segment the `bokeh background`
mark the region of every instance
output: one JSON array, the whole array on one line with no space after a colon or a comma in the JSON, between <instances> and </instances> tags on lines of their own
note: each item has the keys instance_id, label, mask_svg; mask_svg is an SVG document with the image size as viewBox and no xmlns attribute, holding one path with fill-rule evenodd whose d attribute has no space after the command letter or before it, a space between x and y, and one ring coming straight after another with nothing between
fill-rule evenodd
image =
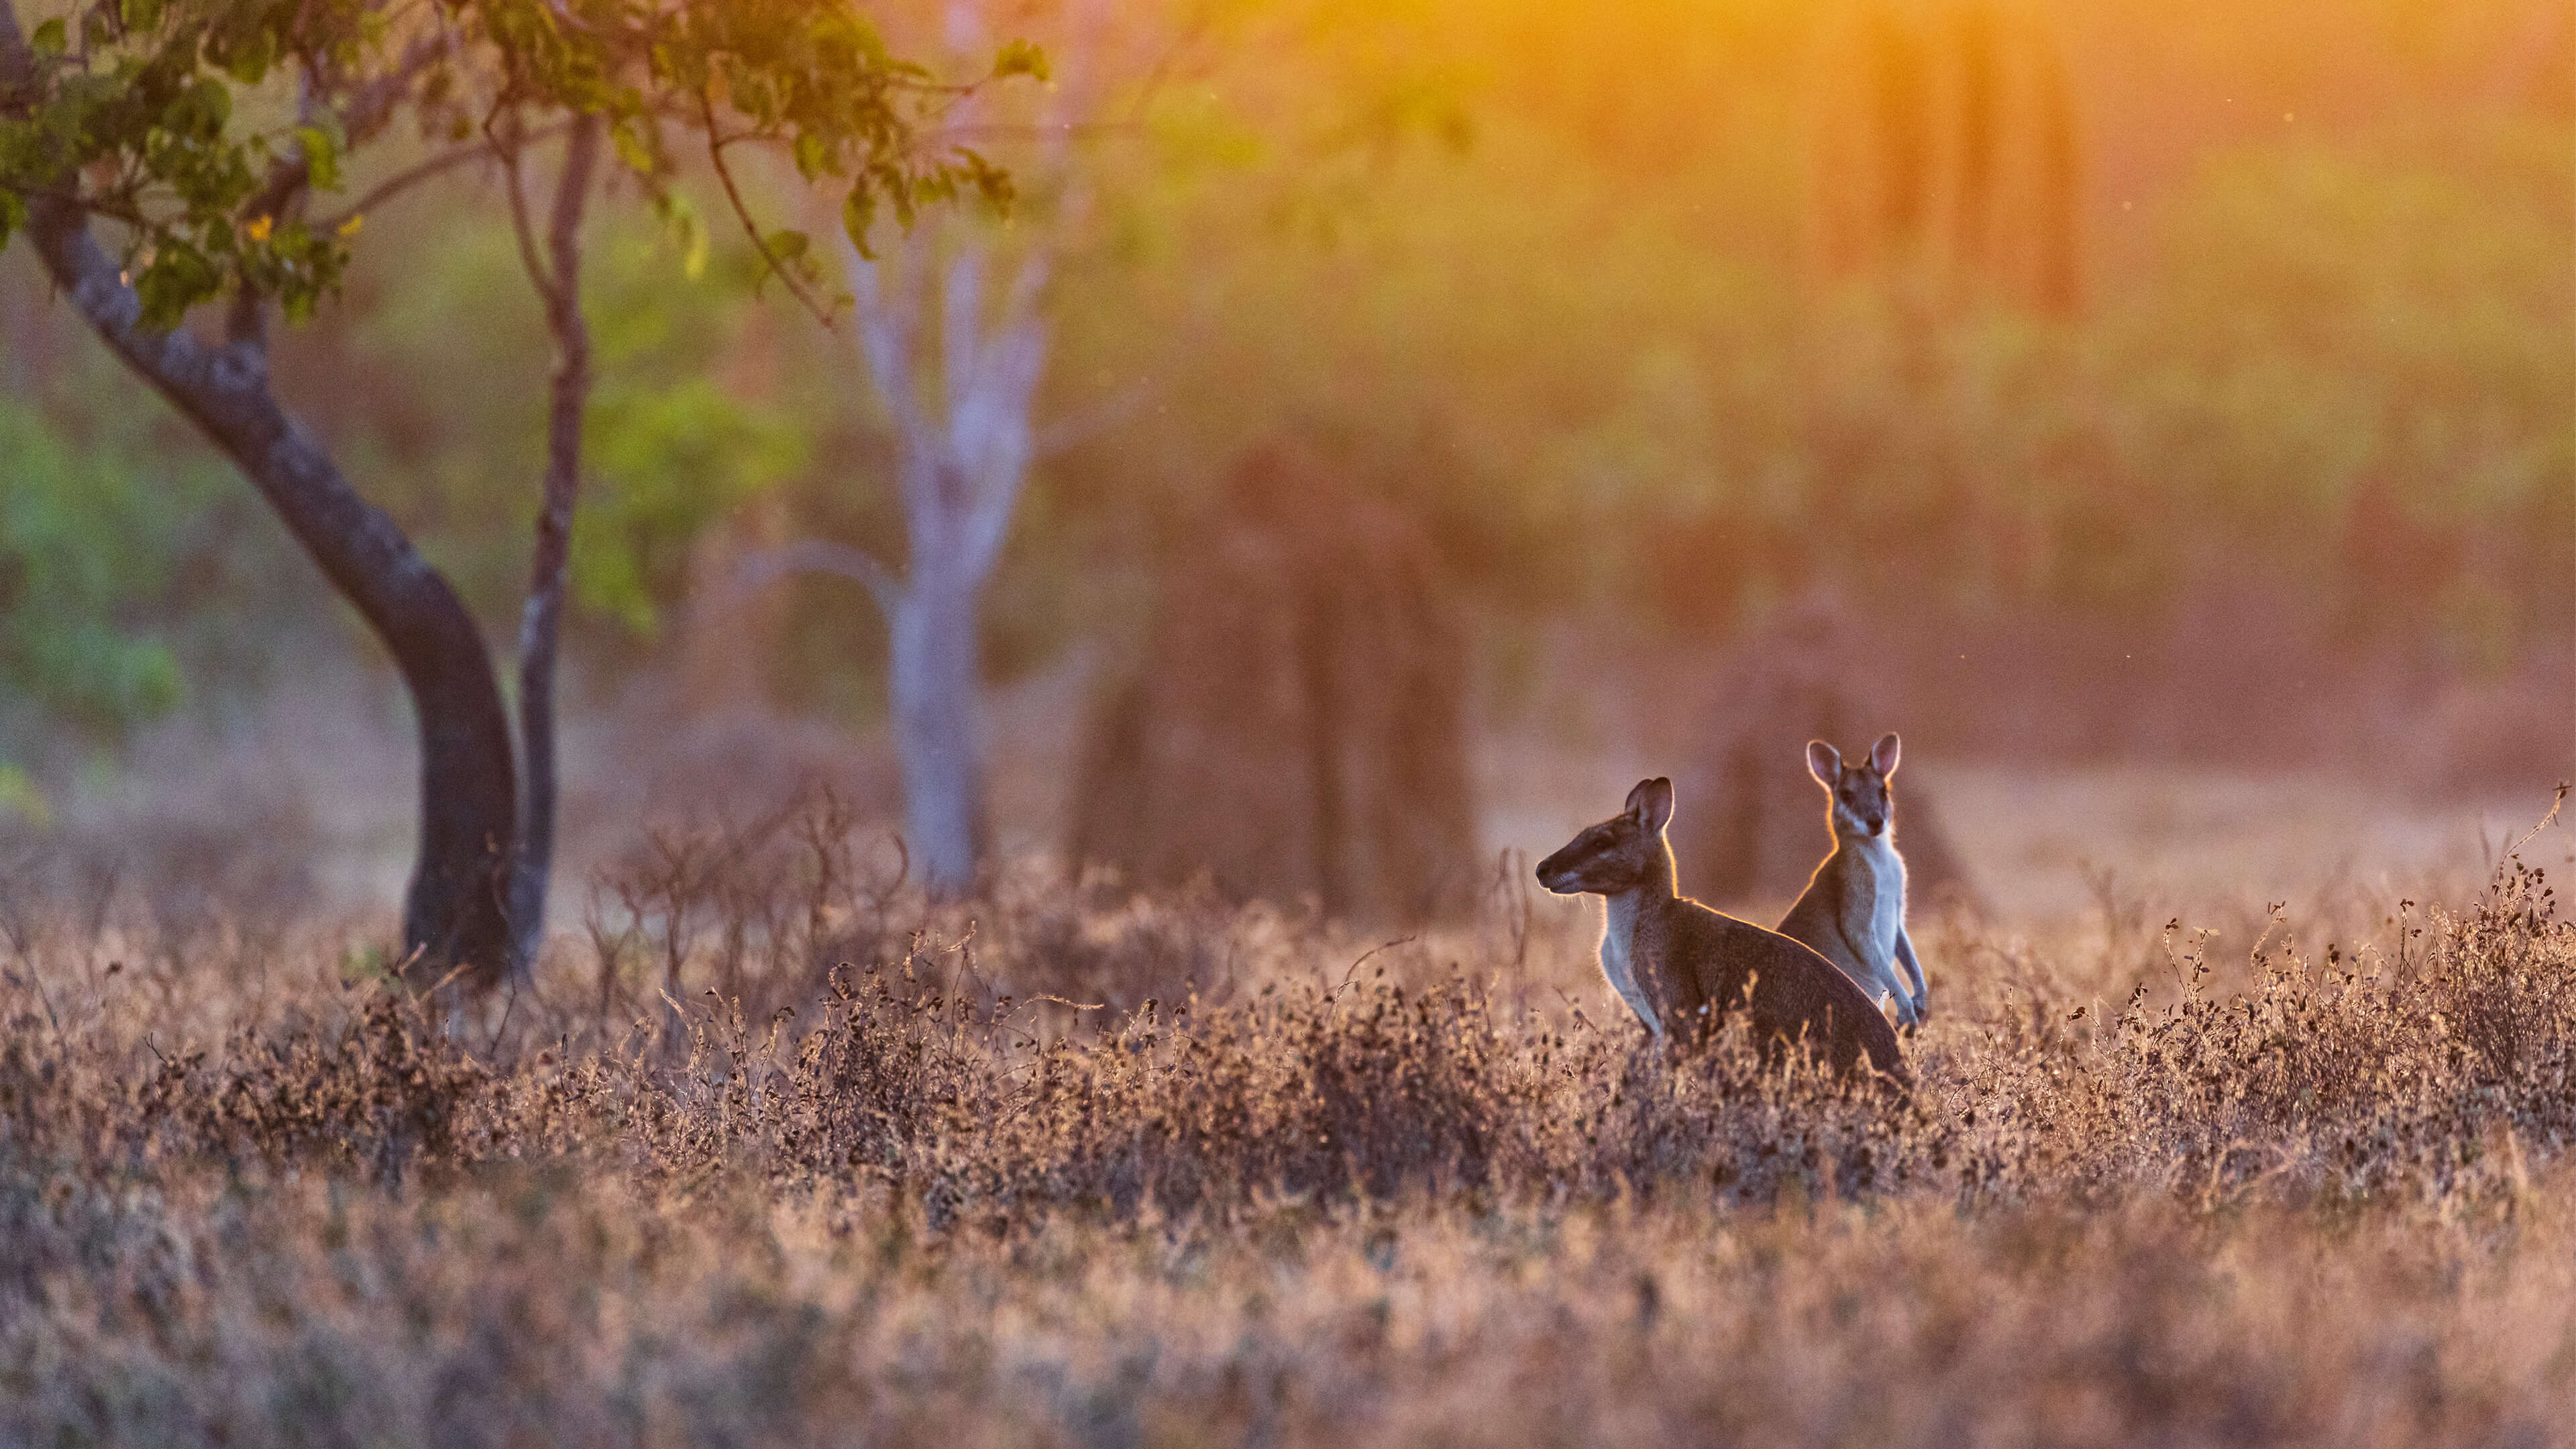
<instances>
[{"instance_id":1,"label":"bokeh background","mask_svg":"<svg viewBox=\"0 0 2576 1449\"><path fill-rule=\"evenodd\" d=\"M1005 852L1060 854L1149 826L1097 820L1117 741L1172 713L1222 720L1252 708L1191 667L1186 619L1239 603L1241 639L1306 608L1409 621L1355 634L1327 703L1436 776L1477 861L1548 850L1649 772L1684 780L1683 814L1732 824L1786 811L1820 854L1791 747L1828 717L1848 749L1900 728L1927 851L1936 827L1963 899L2022 914L2087 909L2112 869L2188 891L2273 892L2330 875L2474 861L2576 768L2576 16L2556 0L1940 0L1139 4L1116 9L1115 44L1033 8L1030 36L1094 72L1068 148L1002 127L977 143L1030 182L998 243L1052 249L1038 463L983 611L996 827ZM378 652L246 486L100 350L16 251L0 270L0 814L11 848L301 909L389 910L408 862L412 783L405 704ZM852 341L768 292L720 227L677 234L624 194L594 215L591 302L600 366L568 652L564 895L664 815L759 811L819 780L888 821L901 805L884 733L886 633L862 590L810 574L739 589L745 559L809 538L900 553L891 426ZM541 460L546 341L488 179L464 170L371 219L347 293L280 344L289 400L461 586L497 642L512 638ZM1374 594L1318 603L1243 560L1243 540L1312 513L1359 520ZM1454 746L1409 733L1414 688L1462 720ZM1205 857L1242 844L1219 825L1154 827ZM897 3L887 28L935 53L938 16ZM1764 899L1779 887L1743 861L1710 893ZM1180 800L1166 818L1236 814L1240 803ZM779 167L768 201L802 205Z\"/></svg>"}]
</instances>

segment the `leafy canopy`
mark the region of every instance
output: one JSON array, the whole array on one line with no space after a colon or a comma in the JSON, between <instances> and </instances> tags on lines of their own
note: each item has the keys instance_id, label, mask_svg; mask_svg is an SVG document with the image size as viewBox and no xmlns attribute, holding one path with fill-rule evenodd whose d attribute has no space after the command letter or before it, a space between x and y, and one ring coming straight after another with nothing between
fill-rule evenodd
<instances>
[{"instance_id":1,"label":"leafy canopy","mask_svg":"<svg viewBox=\"0 0 2576 1449\"><path fill-rule=\"evenodd\" d=\"M114 227L149 326L171 327L192 308L235 290L303 315L339 282L368 207L447 165L488 155L513 160L522 146L571 115L604 123L618 157L675 220L685 217L668 190L686 160L703 157L768 267L812 305L821 274L801 233L760 231L735 185L728 155L744 145L782 150L808 181L839 186L845 224L859 243L882 210L908 220L918 206L967 194L1006 201L1009 179L970 148L925 143L940 109L979 83L1044 72L1044 57L1024 43L1002 46L987 75L957 86L893 55L848 0L100 0L42 20L26 33L28 82L0 98L0 244L26 221L31 200L65 200ZM344 190L350 154L408 115L432 151L370 192L329 211L310 198Z\"/></svg>"}]
</instances>

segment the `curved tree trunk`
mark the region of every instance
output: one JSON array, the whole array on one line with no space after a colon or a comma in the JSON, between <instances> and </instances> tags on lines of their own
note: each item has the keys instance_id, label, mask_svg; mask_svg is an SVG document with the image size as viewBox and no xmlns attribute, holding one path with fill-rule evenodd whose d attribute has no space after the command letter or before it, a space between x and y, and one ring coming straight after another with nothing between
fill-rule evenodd
<instances>
[{"instance_id":1,"label":"curved tree trunk","mask_svg":"<svg viewBox=\"0 0 2576 1449\"><path fill-rule=\"evenodd\" d=\"M592 383L589 334L580 301L580 230L601 137L598 119L583 116L570 131L549 227L550 268L535 278L544 296L548 326L558 352L550 390L547 473L536 527L530 587L523 607L519 645L519 713L524 775L524 813L509 876L513 971L532 967L544 940L545 897L551 870L558 797L554 690L571 532L580 482L582 430Z\"/></svg>"},{"instance_id":2,"label":"curved tree trunk","mask_svg":"<svg viewBox=\"0 0 2576 1449\"><path fill-rule=\"evenodd\" d=\"M76 208L60 199L30 198L28 230L50 275L92 330L238 465L387 648L402 673L416 711L421 749L420 849L404 907L404 938L415 976L435 982L460 967L485 980L505 967L509 948L504 877L517 819L509 727L484 641L460 599L385 513L358 495L312 436L286 413L271 391L265 347L255 335L214 347L184 329L160 334L140 327L141 304Z\"/></svg>"}]
</instances>

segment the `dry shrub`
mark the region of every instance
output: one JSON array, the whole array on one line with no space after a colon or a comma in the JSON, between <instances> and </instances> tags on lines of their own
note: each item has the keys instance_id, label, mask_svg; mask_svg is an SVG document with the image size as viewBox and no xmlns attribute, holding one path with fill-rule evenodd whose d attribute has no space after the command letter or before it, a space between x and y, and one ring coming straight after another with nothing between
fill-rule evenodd
<instances>
[{"instance_id":1,"label":"dry shrub","mask_svg":"<svg viewBox=\"0 0 2576 1449\"><path fill-rule=\"evenodd\" d=\"M1715 673L1717 684L1699 718L1677 814L1675 850L1685 893L1716 902L1793 900L1832 845L1823 798L1804 762L1807 742L1822 738L1850 756L1886 732L1896 717L1860 683L1874 674L1851 618L1830 597L1809 597L1747 640ZM1913 896L1928 907L1972 899L1973 891L1960 859L1943 831L1933 795L1900 767L1896 789L1899 836Z\"/></svg>"},{"instance_id":2,"label":"dry shrub","mask_svg":"<svg viewBox=\"0 0 2576 1449\"><path fill-rule=\"evenodd\" d=\"M1315 900L1330 914L1385 921L1415 921L1458 909L1473 886L1476 850L1464 720L1467 685L1465 636L1426 533L1387 503L1341 486L1329 471L1286 447L1269 446L1244 461L1225 504L1165 579L1140 668L1104 698L1075 795L1075 856L1120 867L1148 885L1181 885L1203 874L1234 899Z\"/></svg>"},{"instance_id":3,"label":"dry shrub","mask_svg":"<svg viewBox=\"0 0 2576 1449\"><path fill-rule=\"evenodd\" d=\"M413 1196L344 1191L322 1181L183 1179L140 1193L5 1165L0 1175L0 1435L13 1442L868 1443L1650 1444L1666 1442L2548 1444L2563 1400L2571 1223L2564 1175L2540 1179L2505 1233L2490 1224L2364 1223L2321 1233L2307 1215L2267 1207L2210 1217L2149 1200L2090 1215L2046 1207L1961 1216L1940 1203L1750 1215L1696 1201L1650 1211L1599 1199L1474 1211L1423 1201L1337 1214L1281 1198L1234 1222L935 1236L918 1208L703 1187L690 1205L549 1169L503 1169Z\"/></svg>"},{"instance_id":4,"label":"dry shrub","mask_svg":"<svg viewBox=\"0 0 2576 1449\"><path fill-rule=\"evenodd\" d=\"M595 872L585 920L597 1022L678 1001L685 991L702 991L759 1012L809 998L838 962L873 959L886 945L896 904L906 896L909 861L899 836L866 829L864 811L826 784L798 790L783 807L745 822L716 816L669 820L648 828L627 851Z\"/></svg>"},{"instance_id":5,"label":"dry shrub","mask_svg":"<svg viewBox=\"0 0 2576 1449\"><path fill-rule=\"evenodd\" d=\"M2460 909L2412 906L2377 943L2312 952L2286 918L2234 962L2190 930L2105 932L2108 964L2008 940L1916 1044L1910 1100L1762 1060L1740 1036L1678 1062L1616 1025L1470 973L1535 940L1522 974L1569 981L1582 943L1507 930L1367 952L1318 922L1190 899L1168 904L1032 872L964 915L888 887L843 966L784 902L838 902L791 823L736 835L774 856L775 898L708 886L692 898L670 1009L602 1013L589 964L559 952L503 1017L435 1029L327 944L279 962L211 956L195 970L121 926L113 975L84 969L74 928L35 932L0 994L0 1442L1257 1442L1275 1444L1670 1441L2548 1443L2574 1370L2576 937L2539 872L2513 863ZM1072 973L1152 996L1116 1013L1036 998ZM264 1016L226 1005L267 979Z\"/></svg>"},{"instance_id":6,"label":"dry shrub","mask_svg":"<svg viewBox=\"0 0 2576 1449\"><path fill-rule=\"evenodd\" d=\"M346 1019L329 1025L282 1033L236 1032L213 1057L201 1047L163 1058L134 1091L134 1146L146 1154L238 1162L247 1158L396 1182L415 1157L451 1162L458 1155L457 1114L479 1100L486 1069L426 1016L418 999L378 987Z\"/></svg>"}]
</instances>

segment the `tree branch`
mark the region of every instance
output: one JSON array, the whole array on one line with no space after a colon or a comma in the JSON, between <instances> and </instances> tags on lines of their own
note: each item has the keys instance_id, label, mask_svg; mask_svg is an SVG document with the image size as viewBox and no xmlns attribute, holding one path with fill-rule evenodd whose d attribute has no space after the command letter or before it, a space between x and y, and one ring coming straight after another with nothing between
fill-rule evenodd
<instances>
[{"instance_id":1,"label":"tree branch","mask_svg":"<svg viewBox=\"0 0 2576 1449\"><path fill-rule=\"evenodd\" d=\"M548 220L547 241L555 287L545 298L546 321L556 349L556 366L550 385L546 471L535 525L529 589L523 606L520 633L520 737L524 784L521 832L511 870L511 917L514 969L524 971L542 949L546 887L553 859L558 800L555 686L570 544L582 473L582 433L592 386L589 331L580 300L581 230L600 148L602 122L584 114L569 132Z\"/></svg>"},{"instance_id":2,"label":"tree branch","mask_svg":"<svg viewBox=\"0 0 2576 1449\"><path fill-rule=\"evenodd\" d=\"M396 173L375 185L344 210L315 224L321 230L334 230L352 219L371 212L407 190L456 167L480 159L497 159L498 153L488 140L456 146ZM526 134L527 143L548 140L569 130L571 122L555 122Z\"/></svg>"},{"instance_id":3,"label":"tree branch","mask_svg":"<svg viewBox=\"0 0 2576 1449\"><path fill-rule=\"evenodd\" d=\"M392 68L360 87L343 107L336 108L343 130L353 144L374 135L390 118L404 90L444 47L435 35L415 38ZM240 210L239 214L252 219L281 216L310 180L310 162L299 141L290 156L282 157L273 165L268 180ZM299 121L308 121L312 103L311 77L299 102Z\"/></svg>"},{"instance_id":4,"label":"tree branch","mask_svg":"<svg viewBox=\"0 0 2576 1449\"><path fill-rule=\"evenodd\" d=\"M884 280L886 270L897 263L863 257L847 237L836 234L850 288L859 309L858 350L873 376L908 449L917 451L929 447L934 433L924 413L911 365L911 351L918 319L918 299L911 286L912 268L899 268L892 297ZM904 244L907 259L917 248L917 239L907 234Z\"/></svg>"},{"instance_id":5,"label":"tree branch","mask_svg":"<svg viewBox=\"0 0 2576 1449\"><path fill-rule=\"evenodd\" d=\"M980 387L984 353L983 312L984 249L970 244L959 249L949 262L942 299L940 350L943 369L944 400L953 422L968 400Z\"/></svg>"},{"instance_id":6,"label":"tree branch","mask_svg":"<svg viewBox=\"0 0 2576 1449\"><path fill-rule=\"evenodd\" d=\"M861 583L890 620L904 595L904 583L886 564L864 550L828 540L810 539L752 552L742 558L724 592L714 602L724 602L772 584L791 573L810 571Z\"/></svg>"},{"instance_id":7,"label":"tree branch","mask_svg":"<svg viewBox=\"0 0 2576 1449\"><path fill-rule=\"evenodd\" d=\"M829 310L820 305L775 253L751 216L730 168L717 141L718 129L711 98L703 91L698 96L708 143L708 155L730 207L760 256L793 297L813 315L826 331L837 330Z\"/></svg>"},{"instance_id":8,"label":"tree branch","mask_svg":"<svg viewBox=\"0 0 2576 1449\"><path fill-rule=\"evenodd\" d=\"M514 238L523 268L551 314L561 306L558 284L539 252L524 185L517 143L505 143L489 118L484 127L489 146L501 165Z\"/></svg>"},{"instance_id":9,"label":"tree branch","mask_svg":"<svg viewBox=\"0 0 2576 1449\"><path fill-rule=\"evenodd\" d=\"M390 120L405 88L447 48L445 36L434 32L415 37L406 47L402 58L389 70L370 81L355 94L341 116L343 127L353 144L371 137Z\"/></svg>"}]
</instances>

